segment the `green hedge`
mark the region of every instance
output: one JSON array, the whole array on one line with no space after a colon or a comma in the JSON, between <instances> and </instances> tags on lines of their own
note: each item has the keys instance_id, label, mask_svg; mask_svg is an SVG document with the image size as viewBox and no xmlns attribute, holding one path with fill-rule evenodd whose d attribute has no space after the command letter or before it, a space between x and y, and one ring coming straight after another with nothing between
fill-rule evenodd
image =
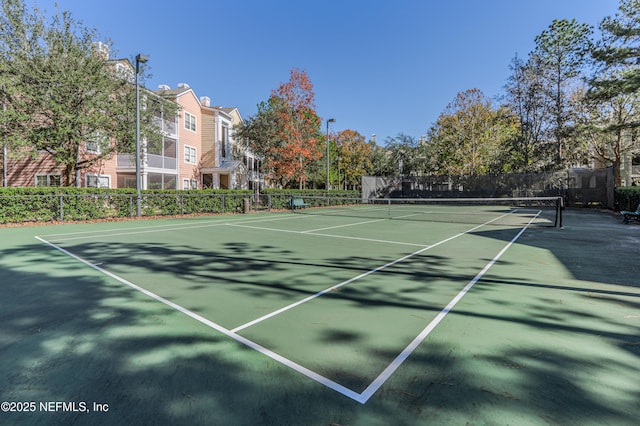
<instances>
[{"instance_id":1,"label":"green hedge","mask_svg":"<svg viewBox=\"0 0 640 426\"><path fill-rule=\"evenodd\" d=\"M640 187L633 186L631 187L622 187L616 188L615 193L615 206L617 211L624 210L636 210L636 209L640 203Z\"/></svg>"},{"instance_id":2,"label":"green hedge","mask_svg":"<svg viewBox=\"0 0 640 426\"><path fill-rule=\"evenodd\" d=\"M111 189L52 187L26 187L16 188L0 188L0 223L12 223L46 221L75 221L135 217L137 210L137 194L135 189ZM286 209L291 197L307 197L311 206L334 205L339 198L360 198L360 191L291 190L268 189L263 192L258 200L251 191L238 190L146 190L141 192L141 216L157 216L208 213L235 213L244 211L246 202L250 203L250 209Z\"/></svg>"},{"instance_id":3,"label":"green hedge","mask_svg":"<svg viewBox=\"0 0 640 426\"><path fill-rule=\"evenodd\" d=\"M136 214L137 192L133 189L57 188L41 188L35 187L11 188L0 188L0 223L11 223L45 221L69 221L132 217ZM142 199L141 210L143 216L234 212L243 211L245 199L252 195L252 191L208 190L180 191L175 190L150 190L141 192Z\"/></svg>"}]
</instances>

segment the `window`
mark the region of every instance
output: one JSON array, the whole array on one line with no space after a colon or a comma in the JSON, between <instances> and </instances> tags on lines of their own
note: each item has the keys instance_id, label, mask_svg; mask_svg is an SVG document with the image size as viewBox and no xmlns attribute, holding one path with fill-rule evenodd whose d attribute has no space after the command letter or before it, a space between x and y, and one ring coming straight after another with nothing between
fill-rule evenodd
<instances>
[{"instance_id":1,"label":"window","mask_svg":"<svg viewBox=\"0 0 640 426\"><path fill-rule=\"evenodd\" d=\"M228 127L223 125L221 129L222 132L221 137L221 156L224 158L228 157L227 156L227 147L228 141L229 129Z\"/></svg>"},{"instance_id":2,"label":"window","mask_svg":"<svg viewBox=\"0 0 640 426\"><path fill-rule=\"evenodd\" d=\"M125 80L131 83L134 83L135 77L134 70L130 67L125 65L124 63L119 62L115 64L116 76Z\"/></svg>"},{"instance_id":3,"label":"window","mask_svg":"<svg viewBox=\"0 0 640 426\"><path fill-rule=\"evenodd\" d=\"M46 187L48 186L53 187L57 187L61 186L61 175L46 174L48 175L35 175L35 182L36 186L41 187Z\"/></svg>"},{"instance_id":4,"label":"window","mask_svg":"<svg viewBox=\"0 0 640 426\"><path fill-rule=\"evenodd\" d=\"M198 181L197 179L193 179L183 178L182 181L182 189L185 190L194 189L198 189Z\"/></svg>"},{"instance_id":5,"label":"window","mask_svg":"<svg viewBox=\"0 0 640 426\"><path fill-rule=\"evenodd\" d=\"M196 148L184 145L184 159L185 163L192 164L196 164L197 162L197 153Z\"/></svg>"},{"instance_id":6,"label":"window","mask_svg":"<svg viewBox=\"0 0 640 426\"><path fill-rule=\"evenodd\" d=\"M86 187L99 188L110 188L110 176L106 175L91 175L87 174L85 180L86 178L86 184L85 182Z\"/></svg>"},{"instance_id":7,"label":"window","mask_svg":"<svg viewBox=\"0 0 640 426\"><path fill-rule=\"evenodd\" d=\"M184 125L185 129L195 132L196 130L196 117L193 115L185 111L184 114Z\"/></svg>"},{"instance_id":8,"label":"window","mask_svg":"<svg viewBox=\"0 0 640 426\"><path fill-rule=\"evenodd\" d=\"M103 133L98 131L93 134L90 139L85 142L85 151L88 153L97 154L101 154L103 151L102 147L106 147L108 142L107 139Z\"/></svg>"}]
</instances>

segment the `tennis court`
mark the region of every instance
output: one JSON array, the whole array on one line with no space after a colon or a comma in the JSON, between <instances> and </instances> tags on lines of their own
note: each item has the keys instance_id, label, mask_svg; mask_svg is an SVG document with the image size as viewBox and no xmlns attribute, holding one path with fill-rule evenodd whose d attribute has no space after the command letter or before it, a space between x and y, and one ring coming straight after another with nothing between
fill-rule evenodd
<instances>
[{"instance_id":1,"label":"tennis court","mask_svg":"<svg viewBox=\"0 0 640 426\"><path fill-rule=\"evenodd\" d=\"M596 267L594 259L610 260L596 229L588 237L583 230L591 221L623 235L637 255L640 226L624 226L612 216L598 212L570 214L563 228L555 205L419 205L370 205L324 206L286 212L2 229L3 315L3 338L2 395L3 401L79 401L109 405L109 411L2 413L3 422L56 424L63 420L94 424L120 422L186 422L222 424L396 424L452 423L539 424L571 422L631 424L638 416L640 292L634 279L617 263Z\"/></svg>"}]
</instances>

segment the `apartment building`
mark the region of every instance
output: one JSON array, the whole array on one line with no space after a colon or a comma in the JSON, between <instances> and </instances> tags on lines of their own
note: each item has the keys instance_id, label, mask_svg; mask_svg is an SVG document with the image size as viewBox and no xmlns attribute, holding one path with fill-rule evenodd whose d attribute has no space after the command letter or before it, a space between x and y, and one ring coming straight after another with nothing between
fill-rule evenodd
<instances>
[{"instance_id":1,"label":"apartment building","mask_svg":"<svg viewBox=\"0 0 640 426\"><path fill-rule=\"evenodd\" d=\"M620 168L621 186L640 186L640 154L624 154L621 159Z\"/></svg>"},{"instance_id":2,"label":"apartment building","mask_svg":"<svg viewBox=\"0 0 640 426\"><path fill-rule=\"evenodd\" d=\"M166 113L162 110L154 111L155 117L154 122L161 130L163 135L161 143L148 144L145 139L141 139L141 152L140 171L142 189L246 189L259 188L262 181L257 170L258 161L255 156L240 146L233 138L233 126L242 122L242 118L237 108L225 108L211 105L210 98L204 96L199 99L193 89L186 83L179 83L175 88L163 84L156 90L141 90L142 105L147 97L158 96L176 103L177 113ZM92 167L78 171L76 184L81 187L136 188L136 163L134 153L118 153L98 161ZM7 186L61 186L64 173L47 152L40 152L36 157L7 161ZM128 59L108 59L108 53L100 44L100 53L112 63L116 73L133 82L134 68ZM94 140L88 140L78 155L82 157L98 155L101 144Z\"/></svg>"}]
</instances>

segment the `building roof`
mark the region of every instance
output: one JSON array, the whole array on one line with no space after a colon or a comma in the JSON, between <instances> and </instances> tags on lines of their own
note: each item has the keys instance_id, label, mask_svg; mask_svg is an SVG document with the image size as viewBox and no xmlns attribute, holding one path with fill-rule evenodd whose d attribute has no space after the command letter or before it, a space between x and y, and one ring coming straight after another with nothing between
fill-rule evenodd
<instances>
[{"instance_id":1,"label":"building roof","mask_svg":"<svg viewBox=\"0 0 640 426\"><path fill-rule=\"evenodd\" d=\"M191 90L191 88L187 87L176 87L178 88L170 89L163 89L153 90L151 91L155 93L162 96L178 96L182 94Z\"/></svg>"}]
</instances>

